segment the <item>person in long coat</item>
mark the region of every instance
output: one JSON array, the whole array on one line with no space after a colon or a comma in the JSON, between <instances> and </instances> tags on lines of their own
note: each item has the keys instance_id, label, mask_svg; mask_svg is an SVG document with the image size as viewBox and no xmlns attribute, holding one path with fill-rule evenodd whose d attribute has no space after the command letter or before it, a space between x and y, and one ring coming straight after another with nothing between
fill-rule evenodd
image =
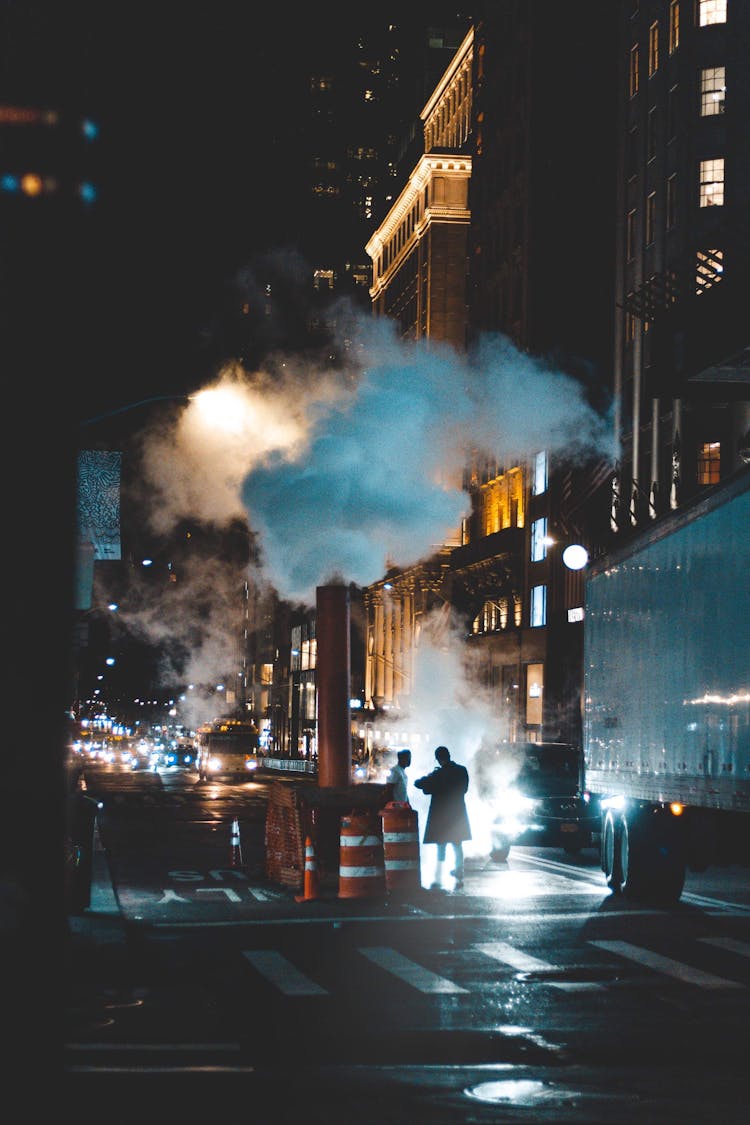
<instances>
[{"instance_id":1,"label":"person in long coat","mask_svg":"<svg viewBox=\"0 0 750 1125\"><path fill-rule=\"evenodd\" d=\"M446 846L450 843L453 849L455 861L454 869L451 873L455 879L455 889L460 890L464 882L464 865L463 842L471 839L471 831L464 798L469 786L469 775L465 767L453 761L447 747L441 745L436 748L435 757L438 765L431 773L415 781L414 786L431 797L423 842L437 844L437 860L434 878L431 889L441 889L443 866L446 856Z\"/></svg>"}]
</instances>

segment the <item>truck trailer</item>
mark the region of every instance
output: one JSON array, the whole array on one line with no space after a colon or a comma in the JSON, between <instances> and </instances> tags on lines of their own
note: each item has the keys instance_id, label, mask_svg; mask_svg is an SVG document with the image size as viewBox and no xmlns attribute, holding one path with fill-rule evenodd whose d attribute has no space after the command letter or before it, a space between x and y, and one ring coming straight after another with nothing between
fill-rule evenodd
<instances>
[{"instance_id":1,"label":"truck trailer","mask_svg":"<svg viewBox=\"0 0 750 1125\"><path fill-rule=\"evenodd\" d=\"M600 808L600 863L611 891L635 899L669 902L680 899L687 870L700 871L714 865L750 865L750 465L697 495L691 502L658 519L622 547L591 565L585 579L583 744L587 787Z\"/></svg>"}]
</instances>

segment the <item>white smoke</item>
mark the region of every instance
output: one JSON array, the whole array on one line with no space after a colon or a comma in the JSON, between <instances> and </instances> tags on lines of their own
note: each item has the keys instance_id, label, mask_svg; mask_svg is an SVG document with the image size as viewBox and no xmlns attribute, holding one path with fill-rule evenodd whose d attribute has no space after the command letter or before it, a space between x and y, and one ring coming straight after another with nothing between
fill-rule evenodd
<instances>
[{"instance_id":1,"label":"white smoke","mask_svg":"<svg viewBox=\"0 0 750 1125\"><path fill-rule=\"evenodd\" d=\"M588 405L581 387L574 379L519 351L504 336L488 337L471 359L447 346L399 340L393 322L382 318L351 319L346 323L347 341L338 348L350 361L346 370L302 366L299 360L277 358L272 369L250 372L232 364L190 402L173 428L149 432L143 437L142 470L152 497L149 516L154 532L166 536L184 519L207 521L219 528L236 519L247 521L260 549L260 568L251 580L269 584L285 600L314 605L316 586L330 583L332 574L364 587L382 577L390 565L409 566L428 556L458 528L470 505L461 484L469 452L478 449L506 466L527 460L540 450L574 456L612 456L611 426ZM474 687L467 689L463 660L454 644L430 646L425 639L419 657L426 669L413 698L415 713L425 715L425 728L468 765L476 748L497 723ZM200 618L205 635L189 649L196 676L206 680L211 659L227 662L217 638L227 631L227 586L216 573L201 589L209 601L212 584L217 596ZM432 747L423 763L416 752L412 777L433 767ZM185 590L185 622L190 621L190 592ZM161 622L143 623L158 631Z\"/></svg>"},{"instance_id":2,"label":"white smoke","mask_svg":"<svg viewBox=\"0 0 750 1125\"><path fill-rule=\"evenodd\" d=\"M431 801L413 783L437 767L434 752L438 745L447 745L453 760L468 768L469 782L466 805L473 838L463 846L466 856L487 855L490 849L490 827L497 810L494 801L499 788L509 785L517 774L520 762L511 758L510 749L503 751L499 732L503 729L502 716L498 714L496 700L481 688L478 677L472 674L472 654L461 632L445 613L436 610L424 624L415 658L413 690L409 697L409 720L380 718L377 723L378 747L388 749L385 758L388 767L395 762L397 749L408 747L412 752L412 762L407 772L409 801L417 813L421 841ZM434 868L435 848L422 847L422 868L429 873ZM495 753L491 754L494 769L487 771L485 753L500 750L500 770L495 767Z\"/></svg>"},{"instance_id":3,"label":"white smoke","mask_svg":"<svg viewBox=\"0 0 750 1125\"><path fill-rule=\"evenodd\" d=\"M588 454L612 452L610 428L586 402L581 387L572 379L519 352L503 337L486 340L474 364L447 346L399 341L391 321L368 320L358 333L360 366L351 375L345 392L321 411L321 399L311 395L317 417L311 418L305 443L279 447L266 459L252 465L242 487L242 496L251 524L261 537L266 568L283 597L313 603L316 585L324 584L333 570L366 587L385 573L389 560L406 567L427 556L455 530L468 510L468 497L460 485L469 452L477 447L508 465L541 451Z\"/></svg>"}]
</instances>

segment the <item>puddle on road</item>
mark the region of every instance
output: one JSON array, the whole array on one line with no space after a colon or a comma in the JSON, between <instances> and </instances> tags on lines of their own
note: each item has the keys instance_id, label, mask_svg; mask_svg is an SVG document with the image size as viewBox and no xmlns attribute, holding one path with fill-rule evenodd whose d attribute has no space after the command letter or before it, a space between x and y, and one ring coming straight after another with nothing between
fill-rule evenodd
<instances>
[{"instance_id":1,"label":"puddle on road","mask_svg":"<svg viewBox=\"0 0 750 1125\"><path fill-rule=\"evenodd\" d=\"M482 1082L464 1090L465 1096L486 1104L509 1104L525 1107L532 1106L545 1102L555 1102L568 1101L579 1096L576 1092L555 1087L540 1080L524 1078L508 1078L506 1079Z\"/></svg>"}]
</instances>

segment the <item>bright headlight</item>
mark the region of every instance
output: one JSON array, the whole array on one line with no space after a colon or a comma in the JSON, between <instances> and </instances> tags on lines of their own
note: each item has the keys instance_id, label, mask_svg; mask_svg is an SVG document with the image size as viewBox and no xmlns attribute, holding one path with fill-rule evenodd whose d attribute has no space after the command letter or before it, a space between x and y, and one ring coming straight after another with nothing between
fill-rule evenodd
<instances>
[{"instance_id":1,"label":"bright headlight","mask_svg":"<svg viewBox=\"0 0 750 1125\"><path fill-rule=\"evenodd\" d=\"M537 801L522 794L516 790L512 789L499 794L496 803L498 818L515 817L527 815L537 806Z\"/></svg>"}]
</instances>

